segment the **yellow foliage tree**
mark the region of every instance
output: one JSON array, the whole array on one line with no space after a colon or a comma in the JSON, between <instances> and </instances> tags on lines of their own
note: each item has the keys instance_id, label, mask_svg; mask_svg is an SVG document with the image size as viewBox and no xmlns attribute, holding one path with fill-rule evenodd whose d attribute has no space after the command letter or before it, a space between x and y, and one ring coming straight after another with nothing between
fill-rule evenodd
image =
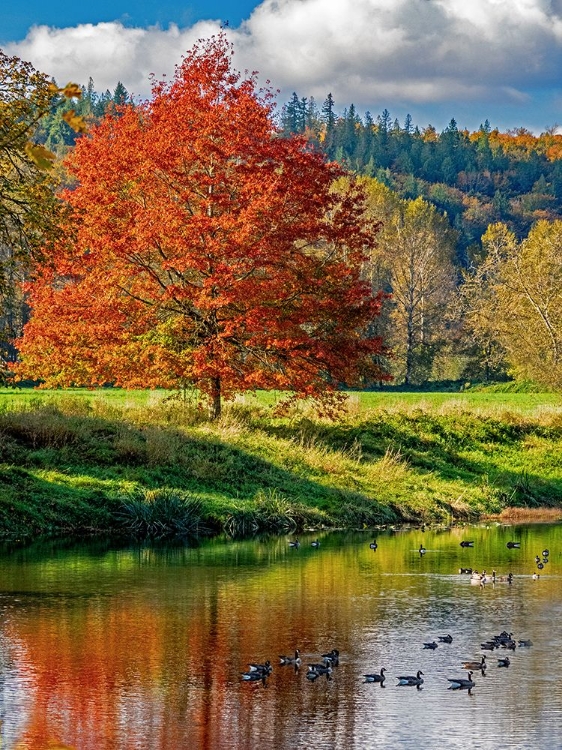
<instances>
[{"instance_id":1,"label":"yellow foliage tree","mask_svg":"<svg viewBox=\"0 0 562 750\"><path fill-rule=\"evenodd\" d=\"M0 50L0 314L3 318L3 329L18 328L19 304L14 304L19 284L29 259L37 256L54 232L59 212L59 203L55 195L56 179L52 168L55 156L43 146L34 142L33 138L37 125L49 110L55 97L62 95L68 98L80 97L81 90L75 83L59 88L44 74L35 70L32 65L15 56L10 57ZM83 131L84 123L72 113L71 127Z\"/></svg>"},{"instance_id":2,"label":"yellow foliage tree","mask_svg":"<svg viewBox=\"0 0 562 750\"><path fill-rule=\"evenodd\" d=\"M470 302L468 315L476 336L502 349L515 377L534 381L550 388L562 389L562 221L539 221L532 228L527 238L519 243L503 223L491 225L482 240L487 255L470 283Z\"/></svg>"},{"instance_id":3,"label":"yellow foliage tree","mask_svg":"<svg viewBox=\"0 0 562 750\"><path fill-rule=\"evenodd\" d=\"M397 194L375 179L363 178L362 183L367 195L367 210L371 218L380 222L376 246L372 247L364 267L364 274L376 291L381 290L391 295L375 323L377 333L393 351L391 366L393 373L406 384L423 382L431 377L434 359L447 338L446 327L453 313L455 294L455 275L453 260L456 232L452 230L447 218L441 215L433 205L421 197L414 200L401 200Z\"/></svg>"}]
</instances>

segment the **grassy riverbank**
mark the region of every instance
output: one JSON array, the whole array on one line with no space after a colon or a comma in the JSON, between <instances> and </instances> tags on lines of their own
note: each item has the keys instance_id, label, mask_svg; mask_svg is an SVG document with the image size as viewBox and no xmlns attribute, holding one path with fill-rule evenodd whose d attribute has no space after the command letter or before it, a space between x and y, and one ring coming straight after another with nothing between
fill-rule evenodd
<instances>
[{"instance_id":1,"label":"grassy riverbank","mask_svg":"<svg viewBox=\"0 0 562 750\"><path fill-rule=\"evenodd\" d=\"M562 507L562 401L552 394L402 394L394 393L350 395L347 414L335 424L317 419L303 409L286 418L273 418L268 408L275 394L227 406L222 421L213 425L190 403L165 399L165 393L130 393L115 391L42 393L0 392L0 536L11 536L127 530L156 536L197 531L244 533L268 530L286 532L313 525L366 527L389 523L469 520L510 507Z\"/></svg>"}]
</instances>

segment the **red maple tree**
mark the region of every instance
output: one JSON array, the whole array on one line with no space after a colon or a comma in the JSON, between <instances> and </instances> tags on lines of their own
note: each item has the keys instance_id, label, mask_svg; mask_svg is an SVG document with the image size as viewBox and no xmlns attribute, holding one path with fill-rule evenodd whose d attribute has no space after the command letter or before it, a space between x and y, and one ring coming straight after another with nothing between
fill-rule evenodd
<instances>
[{"instance_id":1,"label":"red maple tree","mask_svg":"<svg viewBox=\"0 0 562 750\"><path fill-rule=\"evenodd\" d=\"M257 87L255 74L243 77L232 68L232 49L223 34L198 43L185 57L171 82L154 82L152 100L109 117L79 141L67 164L76 185L62 195L73 217L63 229L51 263L39 269L28 293L33 314L20 342L21 374L41 379L49 386L116 384L127 387L177 387L192 383L210 397L212 417L220 414L221 400L244 390L276 388L304 396L315 396L384 375L374 361L383 348L380 339L368 336L369 325L380 309L382 295L375 296L360 275L365 249L374 243L377 227L364 216L362 192L354 186L343 196L331 188L343 170L314 151L302 138L281 139L273 120L273 93Z\"/></svg>"}]
</instances>

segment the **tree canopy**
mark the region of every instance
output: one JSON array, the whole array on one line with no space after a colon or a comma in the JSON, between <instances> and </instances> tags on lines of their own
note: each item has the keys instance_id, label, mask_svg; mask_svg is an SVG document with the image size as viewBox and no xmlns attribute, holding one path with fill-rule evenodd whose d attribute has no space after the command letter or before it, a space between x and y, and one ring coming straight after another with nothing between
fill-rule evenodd
<instances>
[{"instance_id":1,"label":"tree canopy","mask_svg":"<svg viewBox=\"0 0 562 750\"><path fill-rule=\"evenodd\" d=\"M23 310L20 282L24 276L31 258L35 258L57 230L59 214L61 206L55 192L57 181L55 173L52 169L54 155L34 138L38 124L48 113L54 99L61 93L64 101L80 95L80 89L72 83L60 90L46 75L35 70L31 64L14 56L10 57L0 50L0 332L3 356L11 355L10 341L16 331L20 330ZM71 127L83 130L84 122L69 108L65 116Z\"/></svg>"},{"instance_id":2,"label":"tree canopy","mask_svg":"<svg viewBox=\"0 0 562 750\"><path fill-rule=\"evenodd\" d=\"M35 70L32 66L16 57L9 57L0 51L0 293L5 294L9 292L14 264L38 249L51 229L57 206L51 173L41 167L49 166L48 153L44 148L34 146L31 140L35 127L40 119L48 110L53 95L48 78Z\"/></svg>"},{"instance_id":3,"label":"tree canopy","mask_svg":"<svg viewBox=\"0 0 562 750\"><path fill-rule=\"evenodd\" d=\"M479 341L492 342L499 346L515 375L558 390L562 389L562 221L541 221L533 226L527 238L519 242L504 224L491 225L482 240L488 253L482 263L469 278L464 292L468 305L467 318Z\"/></svg>"},{"instance_id":4,"label":"tree canopy","mask_svg":"<svg viewBox=\"0 0 562 750\"><path fill-rule=\"evenodd\" d=\"M365 216L362 188L352 183L344 194L331 188L343 169L313 150L302 137L281 138L273 122L273 94L257 87L254 75L243 77L232 68L232 51L223 35L198 43L185 57L171 82L154 81L151 101L107 116L89 135L78 140L67 166L77 185L62 196L71 213L63 226L49 265L40 267L29 289L32 317L21 340L22 371L53 385L113 383L130 387L195 385L210 397L213 417L219 415L221 399L247 389L277 388L315 397L342 384L355 385L383 375L374 360L383 347L380 339L367 333L382 301L360 277L365 250L374 243L378 224Z\"/></svg>"}]
</instances>

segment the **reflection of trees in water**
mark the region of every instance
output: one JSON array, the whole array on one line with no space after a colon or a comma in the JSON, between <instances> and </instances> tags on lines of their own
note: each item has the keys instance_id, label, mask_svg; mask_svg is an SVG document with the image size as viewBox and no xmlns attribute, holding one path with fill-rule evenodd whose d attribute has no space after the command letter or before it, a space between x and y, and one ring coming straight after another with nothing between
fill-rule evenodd
<instances>
[{"instance_id":1,"label":"reflection of trees in water","mask_svg":"<svg viewBox=\"0 0 562 750\"><path fill-rule=\"evenodd\" d=\"M560 688L549 679L551 654L560 646L551 615L562 608L555 550L562 549L562 525L512 528L471 528L472 549L459 547L466 529L378 531L378 550L370 549L373 533L325 533L319 551L311 548L304 534L299 551L289 550L286 538L202 543L198 548L151 548L100 551L93 555L65 550L51 557L4 558L0 570L6 591L3 657L4 738L43 748L52 737L81 750L108 748L243 748L271 742L280 748L321 741L325 747L359 747L370 736L389 743L392 725L400 724L399 741L405 748L422 726L427 742L437 741L451 666L479 656L479 643L505 627L536 645L512 653L510 670L488 669L486 677L477 676L473 696L496 701L495 730L541 732L562 704ZM384 691L362 683L362 674L385 667L388 677L424 671L424 691L395 691L395 680L388 679ZM457 570L468 563L479 569L514 570L514 585L474 587ZM306 665L336 646L342 654L330 680L306 681ZM240 672L249 662L270 659L275 667L266 685L241 683ZM471 711L462 699L445 707L452 732L470 729ZM531 579L534 550L551 548L550 570L538 582ZM277 667L277 655L297 649L301 649L302 669ZM431 651L422 649L422 643L450 631L454 640ZM521 550L507 550L506 539L521 539ZM478 736L488 738L488 717L483 717ZM417 550L421 540L428 551L421 559ZM550 695L547 706L540 685ZM511 710L523 702L519 716Z\"/></svg>"}]
</instances>

